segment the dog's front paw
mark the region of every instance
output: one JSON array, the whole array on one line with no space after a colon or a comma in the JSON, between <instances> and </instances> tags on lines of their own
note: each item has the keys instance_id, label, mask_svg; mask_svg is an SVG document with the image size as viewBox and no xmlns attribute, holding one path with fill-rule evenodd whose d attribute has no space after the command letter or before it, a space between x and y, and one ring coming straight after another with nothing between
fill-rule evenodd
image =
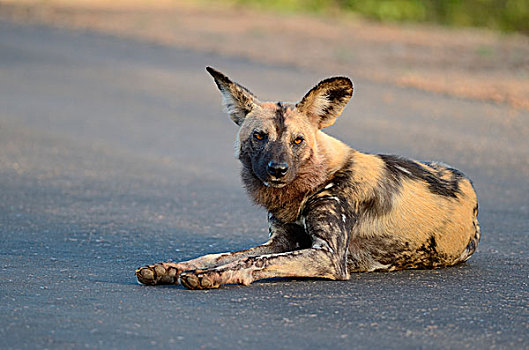
<instances>
[{"instance_id":1,"label":"dog's front paw","mask_svg":"<svg viewBox=\"0 0 529 350\"><path fill-rule=\"evenodd\" d=\"M173 284L178 284L178 278L179 272L178 264L174 263L159 263L157 264L147 265L136 270L137 281L145 285Z\"/></svg>"},{"instance_id":2,"label":"dog's front paw","mask_svg":"<svg viewBox=\"0 0 529 350\"><path fill-rule=\"evenodd\" d=\"M219 288L222 284L219 282L220 278L217 273L208 271L208 272L201 270L196 270L194 271L188 271L181 273L179 278L182 285L189 289L194 289L192 290L201 289L212 289Z\"/></svg>"}]
</instances>

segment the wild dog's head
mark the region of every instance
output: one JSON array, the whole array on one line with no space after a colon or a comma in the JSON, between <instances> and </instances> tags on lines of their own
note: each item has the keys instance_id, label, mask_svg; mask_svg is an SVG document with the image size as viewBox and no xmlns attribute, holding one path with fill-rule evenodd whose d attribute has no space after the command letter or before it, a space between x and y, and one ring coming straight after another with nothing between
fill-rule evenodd
<instances>
[{"instance_id":1,"label":"wild dog's head","mask_svg":"<svg viewBox=\"0 0 529 350\"><path fill-rule=\"evenodd\" d=\"M223 97L226 110L234 122L240 126L236 147L236 154L245 167L253 173L262 183L268 187L280 188L294 181L300 173L310 172L314 162L314 158L318 153L318 147L316 137L318 130L334 124L336 118L340 115L353 94L353 85L350 79L343 77L336 77L323 80L313 88L296 104L277 102L260 102L249 90L234 82L224 75L210 67L206 67L207 71L212 75Z\"/></svg>"}]
</instances>

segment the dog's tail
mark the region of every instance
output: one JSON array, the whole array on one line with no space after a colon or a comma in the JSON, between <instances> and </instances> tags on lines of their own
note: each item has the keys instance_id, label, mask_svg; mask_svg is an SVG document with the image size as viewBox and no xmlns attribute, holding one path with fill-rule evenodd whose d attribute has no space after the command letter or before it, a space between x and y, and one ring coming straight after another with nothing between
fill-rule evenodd
<instances>
[{"instance_id":1,"label":"dog's tail","mask_svg":"<svg viewBox=\"0 0 529 350\"><path fill-rule=\"evenodd\" d=\"M480 241L481 235L481 229L477 218L478 212L478 206L476 205L473 215L474 215L473 221L474 233L465 249L460 256L454 263L454 265L458 263L464 262L469 259L471 255L475 252Z\"/></svg>"}]
</instances>

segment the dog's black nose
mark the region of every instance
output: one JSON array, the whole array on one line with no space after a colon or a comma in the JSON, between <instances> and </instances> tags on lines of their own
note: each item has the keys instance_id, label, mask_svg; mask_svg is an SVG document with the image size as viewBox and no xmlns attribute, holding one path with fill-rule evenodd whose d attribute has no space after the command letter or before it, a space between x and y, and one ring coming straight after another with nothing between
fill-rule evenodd
<instances>
[{"instance_id":1,"label":"dog's black nose","mask_svg":"<svg viewBox=\"0 0 529 350\"><path fill-rule=\"evenodd\" d=\"M276 162L270 161L267 166L267 170L269 174L277 178L285 176L288 170L288 164L285 162L278 163Z\"/></svg>"}]
</instances>

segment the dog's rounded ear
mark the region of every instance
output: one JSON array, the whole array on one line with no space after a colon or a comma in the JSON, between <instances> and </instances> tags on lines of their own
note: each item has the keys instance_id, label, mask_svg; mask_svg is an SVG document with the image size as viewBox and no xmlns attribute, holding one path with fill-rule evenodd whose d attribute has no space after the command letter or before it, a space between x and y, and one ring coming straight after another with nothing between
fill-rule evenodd
<instances>
[{"instance_id":1,"label":"dog's rounded ear","mask_svg":"<svg viewBox=\"0 0 529 350\"><path fill-rule=\"evenodd\" d=\"M206 67L207 72L212 76L223 97L223 104L225 107L226 111L237 125L241 125L248 113L250 113L259 103L256 97L246 88L232 81L225 75L211 67Z\"/></svg>"},{"instance_id":2,"label":"dog's rounded ear","mask_svg":"<svg viewBox=\"0 0 529 350\"><path fill-rule=\"evenodd\" d=\"M348 77L334 77L323 80L310 90L296 106L299 111L304 114L320 129L334 124L335 120L342 112L353 95L353 83Z\"/></svg>"}]
</instances>

